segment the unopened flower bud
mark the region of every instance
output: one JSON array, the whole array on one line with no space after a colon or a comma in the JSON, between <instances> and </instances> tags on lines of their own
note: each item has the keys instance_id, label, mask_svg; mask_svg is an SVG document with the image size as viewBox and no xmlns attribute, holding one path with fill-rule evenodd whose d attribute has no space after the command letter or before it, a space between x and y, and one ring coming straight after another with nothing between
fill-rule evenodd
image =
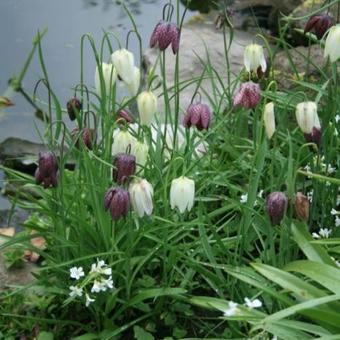
<instances>
[{"instance_id":1,"label":"unopened flower bud","mask_svg":"<svg viewBox=\"0 0 340 340\"><path fill-rule=\"evenodd\" d=\"M118 184L122 184L129 179L130 176L134 175L136 168L136 163L135 156L121 153L122 154L117 154L114 158L113 164L115 168L113 170L113 178Z\"/></svg>"},{"instance_id":2,"label":"unopened flower bud","mask_svg":"<svg viewBox=\"0 0 340 340\"><path fill-rule=\"evenodd\" d=\"M163 52L171 43L173 53L175 54L178 52L180 40L180 30L176 24L162 20L155 26L150 39L150 48L154 48L157 44L159 48Z\"/></svg>"},{"instance_id":3,"label":"unopened flower bud","mask_svg":"<svg viewBox=\"0 0 340 340\"><path fill-rule=\"evenodd\" d=\"M264 111L263 116L264 114L263 120L264 118L264 124L266 132L268 139L271 139L275 131L275 120L274 107L274 103L270 102L265 105Z\"/></svg>"},{"instance_id":4,"label":"unopened flower bud","mask_svg":"<svg viewBox=\"0 0 340 340\"><path fill-rule=\"evenodd\" d=\"M138 167L144 167L147 161L149 149L148 145L144 142L137 141L133 146L131 150L131 152L136 158L136 162Z\"/></svg>"},{"instance_id":5,"label":"unopened flower bud","mask_svg":"<svg viewBox=\"0 0 340 340\"><path fill-rule=\"evenodd\" d=\"M117 117L116 121L123 120L127 123L133 123L134 121L132 117L130 112L126 109L122 109L117 112Z\"/></svg>"},{"instance_id":6,"label":"unopened flower bud","mask_svg":"<svg viewBox=\"0 0 340 340\"><path fill-rule=\"evenodd\" d=\"M137 104L140 117L140 124L150 126L154 119L155 114L158 110L158 101L156 96L150 91L144 91L139 94L137 98Z\"/></svg>"},{"instance_id":7,"label":"unopened flower bud","mask_svg":"<svg viewBox=\"0 0 340 340\"><path fill-rule=\"evenodd\" d=\"M151 184L145 179L137 179L132 182L129 187L129 191L132 205L133 208L136 212L139 217L143 217L145 215L151 215L153 210L153 188Z\"/></svg>"},{"instance_id":8,"label":"unopened flower bud","mask_svg":"<svg viewBox=\"0 0 340 340\"><path fill-rule=\"evenodd\" d=\"M56 157L52 152L49 151L45 152L40 152L39 155L38 166L35 173L36 184L42 184L44 188L53 187L57 187L58 177L58 165Z\"/></svg>"},{"instance_id":9,"label":"unopened flower bud","mask_svg":"<svg viewBox=\"0 0 340 340\"><path fill-rule=\"evenodd\" d=\"M110 188L106 193L104 199L104 206L105 210L109 210L111 214L113 220L117 220L121 217L122 217L126 216L129 210L130 206L130 199L128 191L127 191L122 188L118 187L116 188Z\"/></svg>"},{"instance_id":10,"label":"unopened flower bud","mask_svg":"<svg viewBox=\"0 0 340 340\"><path fill-rule=\"evenodd\" d=\"M340 56L339 42L340 40L340 24L337 25L332 27L331 27L329 31L325 42L324 55L325 58L329 57L331 62L336 62Z\"/></svg>"},{"instance_id":11,"label":"unopened flower bud","mask_svg":"<svg viewBox=\"0 0 340 340\"><path fill-rule=\"evenodd\" d=\"M72 138L75 140L75 144L78 148L80 145L79 140L80 136L81 136L83 144L91 151L96 140L96 131L93 129L91 129L86 127L82 129L81 133L80 135L79 130L78 128L74 128L71 132L71 134Z\"/></svg>"},{"instance_id":12,"label":"unopened flower bud","mask_svg":"<svg viewBox=\"0 0 340 340\"><path fill-rule=\"evenodd\" d=\"M295 197L294 204L295 217L300 220L303 221L308 221L309 217L309 202L308 197L304 195L300 192L298 192Z\"/></svg>"},{"instance_id":13,"label":"unopened flower bud","mask_svg":"<svg viewBox=\"0 0 340 340\"><path fill-rule=\"evenodd\" d=\"M240 88L236 94L233 102L234 106L241 106L247 109L255 108L260 100L261 98L261 90L259 84L250 81L245 83L241 84Z\"/></svg>"},{"instance_id":14,"label":"unopened flower bud","mask_svg":"<svg viewBox=\"0 0 340 340\"><path fill-rule=\"evenodd\" d=\"M252 71L257 72L259 67L260 67L262 72L264 73L265 72L267 67L266 60L264 54L263 48L261 45L255 44L251 44L247 46L246 47L244 53L244 64L247 71L250 72Z\"/></svg>"},{"instance_id":15,"label":"unopened flower bud","mask_svg":"<svg viewBox=\"0 0 340 340\"><path fill-rule=\"evenodd\" d=\"M276 225L280 223L284 216L286 212L288 203L288 200L286 196L283 192L272 192L267 198L267 211L272 225Z\"/></svg>"},{"instance_id":16,"label":"unopened flower bud","mask_svg":"<svg viewBox=\"0 0 340 340\"><path fill-rule=\"evenodd\" d=\"M182 214L186 210L189 212L192 208L194 204L195 192L195 181L183 176L172 180L170 191L170 200L171 208L173 209L177 207Z\"/></svg>"},{"instance_id":17,"label":"unopened flower bud","mask_svg":"<svg viewBox=\"0 0 340 340\"><path fill-rule=\"evenodd\" d=\"M121 49L116 51L111 55L111 59L113 64L114 65L118 75L122 81L123 80L126 84L131 84L135 79L136 72L134 64L134 58L133 54L129 51L125 49Z\"/></svg>"},{"instance_id":18,"label":"unopened flower bud","mask_svg":"<svg viewBox=\"0 0 340 340\"><path fill-rule=\"evenodd\" d=\"M327 31L333 24L333 22L332 17L327 14L322 14L324 15L317 15L310 17L305 26L304 33L313 31L319 40L320 39L321 39Z\"/></svg>"},{"instance_id":19,"label":"unopened flower bud","mask_svg":"<svg viewBox=\"0 0 340 340\"><path fill-rule=\"evenodd\" d=\"M102 62L101 67L102 67L103 81L103 85L105 88L105 92L103 88L102 90L102 85L100 79L100 75L99 71L98 66L96 67L95 78L95 86L97 93L101 96L104 92L108 97L116 81L117 75L116 70L112 64L107 64L109 63Z\"/></svg>"},{"instance_id":20,"label":"unopened flower bud","mask_svg":"<svg viewBox=\"0 0 340 340\"><path fill-rule=\"evenodd\" d=\"M211 112L209 106L205 104L199 103L195 104L191 104L187 109L186 115L185 116L183 120L183 124L186 128L190 128L193 124L199 130L208 129L210 123L211 117Z\"/></svg>"},{"instance_id":21,"label":"unopened flower bud","mask_svg":"<svg viewBox=\"0 0 340 340\"><path fill-rule=\"evenodd\" d=\"M0 96L0 108L3 107L7 107L12 106L14 105L12 101L8 98L6 97Z\"/></svg>"},{"instance_id":22,"label":"unopened flower bud","mask_svg":"<svg viewBox=\"0 0 340 340\"><path fill-rule=\"evenodd\" d=\"M67 110L69 117L71 121L74 121L79 114L79 113L82 109L82 102L76 97L74 97L68 101L67 104Z\"/></svg>"}]
</instances>

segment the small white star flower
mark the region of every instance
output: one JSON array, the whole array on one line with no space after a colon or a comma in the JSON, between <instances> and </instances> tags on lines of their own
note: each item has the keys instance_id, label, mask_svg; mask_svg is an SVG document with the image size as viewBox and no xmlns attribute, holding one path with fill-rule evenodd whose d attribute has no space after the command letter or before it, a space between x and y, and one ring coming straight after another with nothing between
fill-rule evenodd
<instances>
[{"instance_id":1,"label":"small white star flower","mask_svg":"<svg viewBox=\"0 0 340 340\"><path fill-rule=\"evenodd\" d=\"M330 212L332 216L333 215L337 215L338 213L338 211L336 209L332 208Z\"/></svg>"},{"instance_id":2,"label":"small white star flower","mask_svg":"<svg viewBox=\"0 0 340 340\"><path fill-rule=\"evenodd\" d=\"M252 309L253 308L258 308L262 307L262 302L258 299L251 300L248 298L243 299L245 300L245 304L247 307Z\"/></svg>"},{"instance_id":3,"label":"small white star flower","mask_svg":"<svg viewBox=\"0 0 340 340\"><path fill-rule=\"evenodd\" d=\"M90 274L91 273L95 273L107 275L109 276L112 275L112 269L108 267L107 266L105 262L105 261L97 259L97 263L93 263L91 266Z\"/></svg>"},{"instance_id":4,"label":"small white star flower","mask_svg":"<svg viewBox=\"0 0 340 340\"><path fill-rule=\"evenodd\" d=\"M340 226L340 217L339 216L335 216L335 226L338 227Z\"/></svg>"},{"instance_id":5,"label":"small white star flower","mask_svg":"<svg viewBox=\"0 0 340 340\"><path fill-rule=\"evenodd\" d=\"M107 289L106 283L102 279L101 281L95 280L91 289L91 292L94 293L98 293L102 291L106 291Z\"/></svg>"},{"instance_id":6,"label":"small white star flower","mask_svg":"<svg viewBox=\"0 0 340 340\"><path fill-rule=\"evenodd\" d=\"M312 236L314 239L320 239L320 235L318 233L314 232L313 231Z\"/></svg>"},{"instance_id":7,"label":"small white star flower","mask_svg":"<svg viewBox=\"0 0 340 340\"><path fill-rule=\"evenodd\" d=\"M264 190L260 190L257 196L257 197L262 198L263 198L263 194Z\"/></svg>"},{"instance_id":8,"label":"small white star flower","mask_svg":"<svg viewBox=\"0 0 340 340\"><path fill-rule=\"evenodd\" d=\"M82 267L73 267L71 268L70 269L70 277L74 279L78 280L82 277L86 275L85 274Z\"/></svg>"},{"instance_id":9,"label":"small white star flower","mask_svg":"<svg viewBox=\"0 0 340 340\"><path fill-rule=\"evenodd\" d=\"M234 316L237 312L237 306L238 304L232 301L230 301L229 304L228 309L227 309L223 311L224 315L224 316L231 317L229 316Z\"/></svg>"},{"instance_id":10,"label":"small white star flower","mask_svg":"<svg viewBox=\"0 0 340 340\"><path fill-rule=\"evenodd\" d=\"M325 228L320 228L319 233L319 235L323 238L329 238L329 237L332 232L332 230Z\"/></svg>"},{"instance_id":11,"label":"small white star flower","mask_svg":"<svg viewBox=\"0 0 340 340\"><path fill-rule=\"evenodd\" d=\"M82 288L75 286L71 286L69 287L70 291L69 295L70 297L74 297L78 296L81 297L83 293L83 292Z\"/></svg>"},{"instance_id":12,"label":"small white star flower","mask_svg":"<svg viewBox=\"0 0 340 340\"><path fill-rule=\"evenodd\" d=\"M338 113L335 117L335 122L338 123L339 123L340 119L340 115Z\"/></svg>"},{"instance_id":13,"label":"small white star flower","mask_svg":"<svg viewBox=\"0 0 340 340\"><path fill-rule=\"evenodd\" d=\"M335 173L337 169L335 168L337 167L333 167L331 166L333 165L329 164L327 166L327 173L330 174L331 174Z\"/></svg>"},{"instance_id":14,"label":"small white star flower","mask_svg":"<svg viewBox=\"0 0 340 340\"><path fill-rule=\"evenodd\" d=\"M248 198L248 194L242 194L240 198L240 203L247 203Z\"/></svg>"},{"instance_id":15,"label":"small white star flower","mask_svg":"<svg viewBox=\"0 0 340 340\"><path fill-rule=\"evenodd\" d=\"M96 300L92 298L87 294L85 295L86 299L85 306L88 307L91 303L95 301Z\"/></svg>"},{"instance_id":16,"label":"small white star flower","mask_svg":"<svg viewBox=\"0 0 340 340\"><path fill-rule=\"evenodd\" d=\"M308 199L312 204L313 198L314 191L312 190L308 192L307 193L307 197Z\"/></svg>"},{"instance_id":17,"label":"small white star flower","mask_svg":"<svg viewBox=\"0 0 340 340\"><path fill-rule=\"evenodd\" d=\"M102 280L102 284L105 284L108 289L113 289L113 282L112 277L111 275L108 279L104 280Z\"/></svg>"}]
</instances>

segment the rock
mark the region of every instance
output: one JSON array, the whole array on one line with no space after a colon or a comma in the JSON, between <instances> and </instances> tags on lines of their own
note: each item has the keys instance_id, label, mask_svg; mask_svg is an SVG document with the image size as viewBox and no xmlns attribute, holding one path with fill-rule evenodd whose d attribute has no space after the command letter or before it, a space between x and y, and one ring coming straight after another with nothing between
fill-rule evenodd
<instances>
[{"instance_id":1,"label":"rock","mask_svg":"<svg viewBox=\"0 0 340 340\"><path fill-rule=\"evenodd\" d=\"M14 226L15 226L15 229L18 233L18 231L22 230L21 226L26 219L28 218L29 214L29 212L25 210L18 208L17 208L13 211L9 209L4 210L0 210L0 234L6 227L7 229L9 225Z\"/></svg>"},{"instance_id":2,"label":"rock","mask_svg":"<svg viewBox=\"0 0 340 340\"><path fill-rule=\"evenodd\" d=\"M183 26L181 37L179 74L180 82L184 81L189 82L196 78L201 77L204 69L202 62L208 63L207 51L208 52L210 61L216 72L223 82L226 88L228 85L228 73L224 50L223 35L221 30L216 30L213 20L206 20L206 17L201 16ZM240 30L235 30L232 44L229 54L230 66L229 71L231 75L230 81L235 78L243 67L243 55L244 47L254 41L254 35ZM176 56L173 55L171 49L167 49L165 53L166 57L166 76L169 88L174 85L174 73ZM189 85L180 92L180 106L183 112L190 103L198 82L196 80L193 84ZM214 93L212 84L210 70L205 75L206 79L202 80L200 92L204 101L209 103L205 91L210 97ZM154 66L160 51L155 48L146 50L144 56L144 63L148 72ZM223 90L219 84L216 78L216 89L222 94ZM157 75L161 75L159 62L155 71ZM164 112L164 103L162 100L159 111ZM156 91L158 95L163 92L161 87ZM229 33L227 33L227 44L229 37ZM173 106L175 100L172 100L171 105ZM213 77L217 78L215 72Z\"/></svg>"},{"instance_id":3,"label":"rock","mask_svg":"<svg viewBox=\"0 0 340 340\"><path fill-rule=\"evenodd\" d=\"M325 65L326 61L323 55L323 50L317 45L312 45L310 48L302 46L290 49L289 52L291 60L287 57L287 53L284 51L277 53L275 58L273 67L275 72L275 77L279 84L280 90L286 89L287 90L292 88L297 85L293 80L298 80L295 75L291 66L291 61L292 61L295 65L296 69L300 76L301 81L304 77L308 77L309 82L313 80L313 76L316 75L316 81L319 74L318 68L321 68ZM310 58L308 63L307 55L309 59Z\"/></svg>"}]
</instances>

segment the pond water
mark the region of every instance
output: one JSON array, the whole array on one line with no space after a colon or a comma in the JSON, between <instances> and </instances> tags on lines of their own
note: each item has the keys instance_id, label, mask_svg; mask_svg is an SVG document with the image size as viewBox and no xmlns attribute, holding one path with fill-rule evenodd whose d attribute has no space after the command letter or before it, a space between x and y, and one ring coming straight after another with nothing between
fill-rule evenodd
<instances>
[{"instance_id":1,"label":"pond water","mask_svg":"<svg viewBox=\"0 0 340 340\"><path fill-rule=\"evenodd\" d=\"M8 80L14 75L19 74L32 47L32 40L38 30L49 29L42 42L44 58L52 88L56 94L62 106L65 107L67 101L73 94L72 87L79 83L80 75L80 38L85 33L90 33L99 47L104 30L113 31L119 36L123 46L125 42L125 36L132 26L128 17L121 7L113 0L0 0L0 39L2 48L0 54L0 95L4 94L7 88ZM0 112L0 142L9 137L18 137L34 141L39 141L39 136L37 132L42 126L41 122L34 117L34 110L20 94L15 94L11 99L16 105L7 109L5 114ZM143 41L143 48L147 47L150 35L156 23L161 19L163 6L168 2L164 0L126 0L125 2L133 14ZM28 93L32 93L36 81L42 77L42 71L36 54L24 79L23 86ZM91 87L94 83L95 61L88 43L85 54L85 82ZM134 37L129 44L129 49L137 56L139 55L138 44ZM0 197L0 209L9 205ZM0 172L0 189L3 176ZM181 11L185 10L181 5ZM107 52L107 60L110 52Z\"/></svg>"}]
</instances>

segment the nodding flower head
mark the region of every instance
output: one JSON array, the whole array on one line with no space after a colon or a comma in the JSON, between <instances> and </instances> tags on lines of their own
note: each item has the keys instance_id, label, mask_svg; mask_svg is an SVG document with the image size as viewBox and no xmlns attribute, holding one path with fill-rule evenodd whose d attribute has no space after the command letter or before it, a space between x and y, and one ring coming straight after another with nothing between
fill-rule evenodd
<instances>
[{"instance_id":1,"label":"nodding flower head","mask_svg":"<svg viewBox=\"0 0 340 340\"><path fill-rule=\"evenodd\" d=\"M176 24L162 20L156 25L153 31L150 40L150 47L152 48L158 45L159 49L163 52L171 43L172 50L175 55L178 52L180 40L180 30Z\"/></svg>"},{"instance_id":2,"label":"nodding flower head","mask_svg":"<svg viewBox=\"0 0 340 340\"><path fill-rule=\"evenodd\" d=\"M58 165L56 157L52 152L48 151L39 153L38 167L36 170L35 175L36 183L43 185L44 188L52 187L56 187L58 182Z\"/></svg>"},{"instance_id":3,"label":"nodding flower head","mask_svg":"<svg viewBox=\"0 0 340 340\"><path fill-rule=\"evenodd\" d=\"M267 198L267 211L272 225L276 225L280 223L284 216L286 212L288 203L288 200L286 196L283 192L272 192Z\"/></svg>"},{"instance_id":4,"label":"nodding flower head","mask_svg":"<svg viewBox=\"0 0 340 340\"><path fill-rule=\"evenodd\" d=\"M261 90L259 84L250 81L245 83L241 84L240 88L236 94L233 102L234 106L241 106L247 109L255 108L259 102L261 98Z\"/></svg>"},{"instance_id":5,"label":"nodding flower head","mask_svg":"<svg viewBox=\"0 0 340 340\"><path fill-rule=\"evenodd\" d=\"M183 124L186 128L190 128L193 124L199 130L208 129L210 123L211 117L211 112L209 106L205 104L199 103L195 104L191 104L187 109L186 115L185 116L183 120Z\"/></svg>"},{"instance_id":6,"label":"nodding flower head","mask_svg":"<svg viewBox=\"0 0 340 340\"><path fill-rule=\"evenodd\" d=\"M333 24L333 20L331 16L327 14L322 14L324 15L317 15L310 17L305 26L304 33L313 31L319 40L320 39L321 39L327 31Z\"/></svg>"},{"instance_id":7,"label":"nodding flower head","mask_svg":"<svg viewBox=\"0 0 340 340\"><path fill-rule=\"evenodd\" d=\"M117 220L122 217L126 216L130 208L130 197L128 191L127 191L122 188L118 187L116 188L110 188L106 193L104 199L104 206L105 210L109 210L111 214L113 220Z\"/></svg>"},{"instance_id":8,"label":"nodding flower head","mask_svg":"<svg viewBox=\"0 0 340 340\"><path fill-rule=\"evenodd\" d=\"M126 109L122 109L117 112L116 121L120 121L121 120L126 122L127 123L133 123L134 121L134 119L132 117L130 112Z\"/></svg>"},{"instance_id":9,"label":"nodding flower head","mask_svg":"<svg viewBox=\"0 0 340 340\"><path fill-rule=\"evenodd\" d=\"M113 164L115 167L113 170L113 178L118 184L122 184L128 180L130 176L134 175L134 174L136 170L136 159L134 155L125 154L119 153L121 154L117 154L114 158Z\"/></svg>"},{"instance_id":10,"label":"nodding flower head","mask_svg":"<svg viewBox=\"0 0 340 340\"><path fill-rule=\"evenodd\" d=\"M96 131L93 129L92 129L85 127L84 129L83 127L81 134L79 134L79 130L78 128L74 128L71 132L71 134L72 138L75 140L75 144L78 148L80 146L79 139L81 135L81 137L83 142L86 147L91 151L96 140Z\"/></svg>"},{"instance_id":11,"label":"nodding flower head","mask_svg":"<svg viewBox=\"0 0 340 340\"><path fill-rule=\"evenodd\" d=\"M79 113L82 109L82 102L76 97L72 97L67 103L67 110L69 117L71 121L74 121L79 114Z\"/></svg>"}]
</instances>

